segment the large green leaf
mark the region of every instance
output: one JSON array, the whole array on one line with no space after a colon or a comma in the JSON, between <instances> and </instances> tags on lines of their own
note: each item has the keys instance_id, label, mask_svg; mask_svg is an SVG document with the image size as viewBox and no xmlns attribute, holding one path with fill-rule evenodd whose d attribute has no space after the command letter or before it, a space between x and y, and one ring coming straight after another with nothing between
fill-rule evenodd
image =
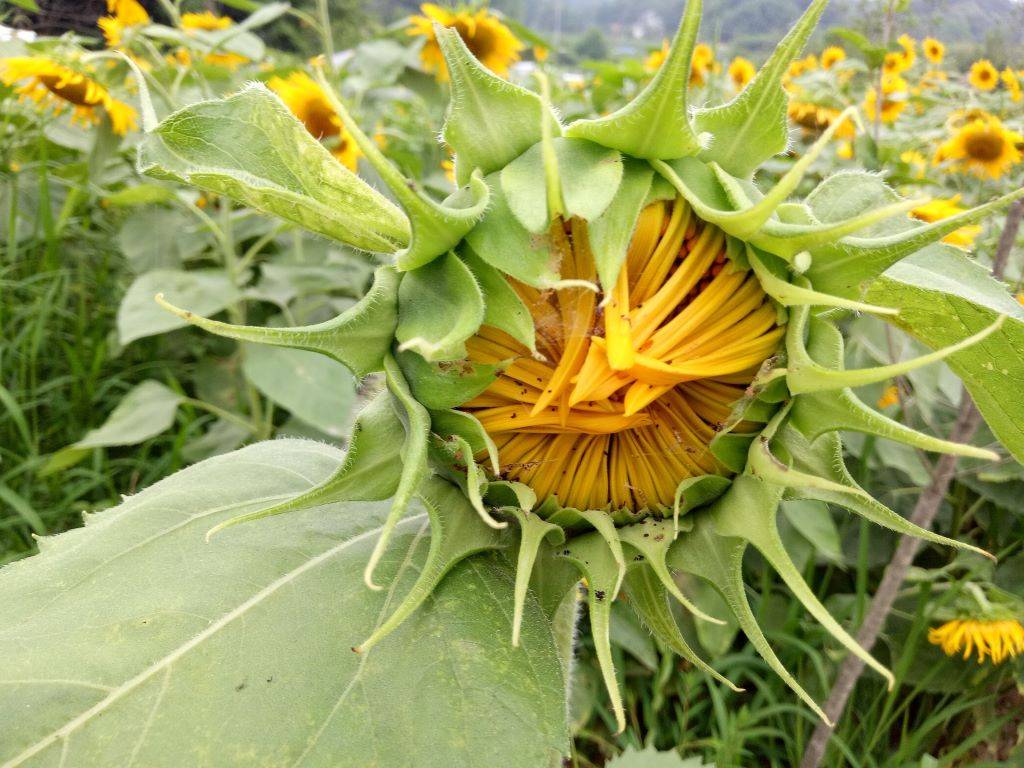
<instances>
[{"instance_id":1,"label":"large green leaf","mask_svg":"<svg viewBox=\"0 0 1024 768\"><path fill-rule=\"evenodd\" d=\"M331 475L343 458L338 450L308 441L278 440L205 461L89 519L85 528L40 541L43 553L0 570L0 762L7 766L292 766L534 767L559 764L567 749L563 677L551 630L534 599L528 600L519 649L509 643L513 578L495 556L479 556L457 566L418 612L372 650L357 655L350 650L384 620L416 576L427 550L426 515L417 512L401 522L378 572L395 586L376 593L362 587L361 572L387 509L386 504L332 504L226 530L206 545L203 534L215 523L295 495Z\"/></svg>"},{"instance_id":2,"label":"large green leaf","mask_svg":"<svg viewBox=\"0 0 1024 768\"><path fill-rule=\"evenodd\" d=\"M398 208L339 163L288 111L281 101L262 85L255 84L226 99L200 102L173 113L146 135L139 152L139 170L155 177L188 183L228 197L293 222L312 231L369 251L394 252L408 243L409 222Z\"/></svg>"},{"instance_id":3,"label":"large green leaf","mask_svg":"<svg viewBox=\"0 0 1024 768\"><path fill-rule=\"evenodd\" d=\"M982 341L949 357L946 361L963 381L993 432L1018 461L1024 461L1024 400L1020 395L1024 372L1024 308L1013 298L1002 284L992 278L985 269L955 249L944 246L933 246L892 266L872 286L867 295L869 301L900 308L900 313L891 321L935 349L957 343L990 325L1001 315L1008 316L1002 327Z\"/></svg>"}]
</instances>

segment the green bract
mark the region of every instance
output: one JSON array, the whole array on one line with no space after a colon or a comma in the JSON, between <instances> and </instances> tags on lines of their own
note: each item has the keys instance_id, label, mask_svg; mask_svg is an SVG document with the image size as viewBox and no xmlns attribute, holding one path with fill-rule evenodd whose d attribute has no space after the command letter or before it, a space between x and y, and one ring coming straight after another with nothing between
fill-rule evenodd
<instances>
[{"instance_id":1,"label":"green bract","mask_svg":"<svg viewBox=\"0 0 1024 768\"><path fill-rule=\"evenodd\" d=\"M344 169L258 84L230 98L186 107L149 132L139 153L142 170L224 194L358 248L395 256L359 304L330 322L299 328L235 327L172 308L182 319L231 338L319 352L347 365L356 376L382 372L384 386L359 415L344 460L310 443L261 444L171 478L12 569L2 583L4 633L46 633L55 602L31 611L10 598L64 574L71 599L83 593L82 621L112 627L75 642L90 661L82 668L51 675L29 656L17 658L17 679L90 677L92 688L55 680L44 694L26 682L15 697L45 710L34 733L0 741L0 758L20 766L36 756L55 761L62 748L122 760L126 750L104 752L112 707L125 707L122 730L150 732L139 752L174 743L182 719L207 720L206 711L166 714L159 703L208 667L215 687L242 650L199 645L272 595L275 614L260 614L259 673L247 686L263 686L286 665L288 681L309 680L311 693L294 714L315 724L279 737L280 764L363 765L373 762L371 739L343 741L335 730L342 715L348 729L400 728L407 703L400 688L383 698L382 666L416 654L424 666L449 643L459 684L424 703L439 719L489 708L486 741L458 744L448 723L429 758L439 765L537 765L566 751L563 696L579 580L584 579L594 642L621 729L625 721L609 644L610 603L621 593L658 640L726 685L730 685L688 646L669 607L675 599L701 621L714 622L681 591L672 574L689 573L712 584L762 657L817 714L823 712L777 658L748 605L741 569L744 550L753 545L824 628L891 682L892 676L834 620L792 563L777 532L776 517L782 500L807 499L838 505L889 529L952 546L971 547L918 528L871 497L844 469L839 430L860 431L927 450L994 459L993 453L913 431L865 406L852 390L943 358L960 374L997 437L1017 459L1024 459L1018 388L1024 377L1024 309L966 255L938 241L1024 195L1024 189L936 224L920 225L904 215L912 206L872 174L848 172L827 178L802 203L790 199L842 118L769 190L754 182L758 166L786 148L786 97L781 76L807 40L827 2L815 0L746 89L723 107L692 110L686 88L701 11L700 0L691 0L662 70L632 102L611 115L562 127L545 96L501 80L479 65L453 30L436 30L451 74L451 106L443 135L456 154L457 192L436 202L392 166L338 101L337 112L403 211ZM535 321L507 278L541 291L571 287L610 296L643 208L653 202L677 198L725 235L731 269L753 273L786 325L785 337L709 445L723 472L683 479L671 507L574 509L501 476L500 450L479 420L459 407L481 394L506 365L467 360L467 343L487 324L536 352ZM181 568L188 570L191 550L212 580L200 594L167 595L178 608L213 618L209 626L169 616L149 631L103 608L118 599L108 580L132 578L128 562L154 568L164 537L180 537ZM916 360L873 369L844 370L841 320L851 312L874 313L938 350ZM566 278L557 241L564 221L588 234L597 279ZM234 746L249 706L241 696L217 704ZM144 505L165 499L178 525L145 532ZM290 655L287 633L336 632L337 641ZM130 639L151 645L143 658L113 660L98 649ZM284 586L337 555L337 566L304 593ZM213 750L217 736L194 730L180 736ZM232 747L218 754L219 764L243 764L244 754ZM232 523L286 514L284 518L237 530ZM250 579L243 561L252 562L254 595L237 587ZM507 746L497 761L473 750ZM234 600L218 595L220 577L228 578ZM497 686L491 703L477 697L483 685ZM13 707L5 716L24 722L26 710ZM320 704L327 695L338 696L335 710ZM482 675L464 687L460 674Z\"/></svg>"}]
</instances>

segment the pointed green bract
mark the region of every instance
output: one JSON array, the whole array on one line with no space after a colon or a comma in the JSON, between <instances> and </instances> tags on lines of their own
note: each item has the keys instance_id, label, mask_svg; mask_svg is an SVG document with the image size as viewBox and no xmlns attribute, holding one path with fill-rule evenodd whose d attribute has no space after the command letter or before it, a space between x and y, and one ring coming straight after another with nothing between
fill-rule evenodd
<instances>
[{"instance_id":1,"label":"pointed green bract","mask_svg":"<svg viewBox=\"0 0 1024 768\"><path fill-rule=\"evenodd\" d=\"M141 172L153 177L187 183L278 216L314 232L364 250L391 253L405 246L409 237L409 222L399 209L336 161L330 154L289 112L280 100L262 85L254 84L225 99L202 102L185 107L164 119L140 144L138 164Z\"/></svg>"},{"instance_id":2,"label":"pointed green bract","mask_svg":"<svg viewBox=\"0 0 1024 768\"><path fill-rule=\"evenodd\" d=\"M429 473L427 457L430 426L430 416L426 409L413 397L398 365L390 354L385 357L384 365L388 390L393 398L395 410L404 429L405 437L400 449L401 473L392 498L392 504L364 571L364 582L370 589L379 590L383 588L373 582L373 573L387 546L391 533L404 514L410 502ZM397 434L393 433L386 439L393 443L397 442Z\"/></svg>"},{"instance_id":3,"label":"pointed green bract","mask_svg":"<svg viewBox=\"0 0 1024 768\"><path fill-rule=\"evenodd\" d=\"M787 96L782 86L782 78L792 60L798 56L829 0L813 0L804 14L780 43L763 67L741 93L725 105L697 112L694 122L697 132L711 134L711 143L700 155L703 160L716 162L732 175L741 178L749 178L763 162L785 150L788 143Z\"/></svg>"},{"instance_id":4,"label":"pointed green bract","mask_svg":"<svg viewBox=\"0 0 1024 768\"><path fill-rule=\"evenodd\" d=\"M815 478L819 481L811 485L787 484L787 498L813 499L841 506L871 522L899 533L946 546L972 551L990 558L990 554L972 545L949 538L917 526L876 500L858 485L845 466L841 441L838 434L833 432L825 433L812 443L791 424L780 430L779 439L792 458L794 472L788 477L780 472L772 479L787 483L795 479L792 475Z\"/></svg>"},{"instance_id":5,"label":"pointed green bract","mask_svg":"<svg viewBox=\"0 0 1024 768\"><path fill-rule=\"evenodd\" d=\"M495 475L499 475L498 452L493 440L476 418L470 414L452 409L448 410L434 410L430 411L432 431L443 438L458 436L466 443L472 455L485 453L489 456L492 470Z\"/></svg>"},{"instance_id":6,"label":"pointed green bract","mask_svg":"<svg viewBox=\"0 0 1024 768\"><path fill-rule=\"evenodd\" d=\"M475 170L470 176L468 186L459 190L442 203L433 202L413 181L406 179L362 130L338 97L320 68L317 72L317 82L365 157L380 175L400 204L408 217L411 229L409 247L396 253L396 267L402 271L411 270L424 265L455 247L483 214L488 204L489 190L480 173Z\"/></svg>"},{"instance_id":7,"label":"pointed green bract","mask_svg":"<svg viewBox=\"0 0 1024 768\"><path fill-rule=\"evenodd\" d=\"M508 507L504 509L514 516L520 527L520 540L516 566L516 578L514 594L514 609L512 627L512 645L518 648L523 613L530 580L540 546L545 541L552 545L564 544L565 535L562 529L519 507Z\"/></svg>"},{"instance_id":8,"label":"pointed green bract","mask_svg":"<svg viewBox=\"0 0 1024 768\"><path fill-rule=\"evenodd\" d=\"M398 293L399 315L394 337L400 344L399 350L414 350L428 361L447 361L466 358L465 341L477 331L484 320L485 312L482 293L468 267L452 252L429 263L403 275Z\"/></svg>"},{"instance_id":9,"label":"pointed green bract","mask_svg":"<svg viewBox=\"0 0 1024 768\"><path fill-rule=\"evenodd\" d=\"M501 546L494 530L482 524L477 516L467 509L466 498L457 487L437 478L432 478L424 483L417 493L428 513L430 525L430 542L428 554L416 581L393 612L369 636L353 649L358 653L366 653L400 626L433 592L446 574L458 563L471 555Z\"/></svg>"},{"instance_id":10,"label":"pointed green bract","mask_svg":"<svg viewBox=\"0 0 1024 768\"><path fill-rule=\"evenodd\" d=\"M900 316L892 322L934 349L956 344L1005 315L1007 319L999 330L979 343L950 355L945 361L963 381L986 421L1000 441L1018 461L1024 461L1024 400L1019 394L1024 375L1024 309L1004 285L992 278L986 269L953 248L942 246L927 249L895 265L873 284L867 296L870 300L892 302L901 306Z\"/></svg>"},{"instance_id":11,"label":"pointed green bract","mask_svg":"<svg viewBox=\"0 0 1024 768\"><path fill-rule=\"evenodd\" d=\"M769 562L786 584L790 591L822 626L847 649L884 677L890 691L895 683L892 673L867 652L838 623L820 602L803 579L786 550L778 533L776 516L783 489L771 487L750 475L742 475L735 480L731 489L730 503L718 506L711 517L717 534L742 539L753 545Z\"/></svg>"},{"instance_id":12,"label":"pointed green bract","mask_svg":"<svg viewBox=\"0 0 1024 768\"><path fill-rule=\"evenodd\" d=\"M597 531L573 539L565 545L561 555L577 567L582 576L587 580L587 600L595 649L605 686L608 692L617 725L617 732L622 732L626 725L624 708L611 653L610 636L611 605L621 583L622 573L603 536Z\"/></svg>"},{"instance_id":13,"label":"pointed green bract","mask_svg":"<svg viewBox=\"0 0 1024 768\"><path fill-rule=\"evenodd\" d=\"M451 82L451 102L442 135L456 153L456 173L459 184L465 184L473 171L478 169L485 175L502 168L540 140L542 120L548 120L554 134L561 135L561 129L555 117L542 103L538 95L506 81L487 70L471 54L456 30L435 25L435 34L446 62Z\"/></svg>"},{"instance_id":14,"label":"pointed green bract","mask_svg":"<svg viewBox=\"0 0 1024 768\"><path fill-rule=\"evenodd\" d=\"M661 643L711 677L737 693L745 690L738 687L715 670L695 653L683 637L669 607L667 590L653 570L644 564L637 564L629 568L624 584L625 594L629 603L643 624Z\"/></svg>"},{"instance_id":15,"label":"pointed green bract","mask_svg":"<svg viewBox=\"0 0 1024 768\"><path fill-rule=\"evenodd\" d=\"M349 501L379 501L390 498L396 491L401 477L400 446L391 437L402 429L402 423L393 409L390 396L386 391L378 394L362 411L355 422L348 452L337 470L322 482L294 497L255 511L228 518L208 530L205 537L208 541L223 530L235 525L286 513L299 511L330 503Z\"/></svg>"},{"instance_id":16,"label":"pointed green bract","mask_svg":"<svg viewBox=\"0 0 1024 768\"><path fill-rule=\"evenodd\" d=\"M615 285L638 219L643 207L648 204L652 185L653 172L649 165L630 158L624 158L622 179L611 201L601 214L589 222L588 230L591 250L602 287L609 291Z\"/></svg>"},{"instance_id":17,"label":"pointed green bract","mask_svg":"<svg viewBox=\"0 0 1024 768\"><path fill-rule=\"evenodd\" d=\"M607 117L578 120L566 129L566 136L586 139L600 145L619 150L633 157L647 159L671 159L698 154L702 145L690 122L688 92L692 57L702 12L702 0L688 0L685 12L666 59L652 81L631 102Z\"/></svg>"},{"instance_id":18,"label":"pointed green bract","mask_svg":"<svg viewBox=\"0 0 1024 768\"><path fill-rule=\"evenodd\" d=\"M477 226L467 234L466 241L477 256L490 266L531 286L545 288L557 284L560 277L548 234L535 234L526 229L513 214L501 187L499 174L495 173L487 177L491 192L489 209Z\"/></svg>"},{"instance_id":19,"label":"pointed green bract","mask_svg":"<svg viewBox=\"0 0 1024 768\"><path fill-rule=\"evenodd\" d=\"M772 670L825 722L830 722L822 710L785 667L775 654L760 628L746 598L742 575L742 555L748 543L740 539L716 535L709 519L703 518L697 521L692 532L677 539L670 551L669 562L673 569L690 573L705 580L723 597L748 639ZM715 505L728 505L730 497L728 493Z\"/></svg>"},{"instance_id":20,"label":"pointed green bract","mask_svg":"<svg viewBox=\"0 0 1024 768\"><path fill-rule=\"evenodd\" d=\"M468 244L460 249L460 254L465 264L469 267L483 294L485 309L484 323L504 331L532 351L536 351L535 325L532 316L522 299L498 270L479 257Z\"/></svg>"},{"instance_id":21,"label":"pointed green bract","mask_svg":"<svg viewBox=\"0 0 1024 768\"><path fill-rule=\"evenodd\" d=\"M415 398L428 409L440 410L458 407L483 392L494 380L501 366L478 363L467 360L429 362L416 352L410 350L396 353L396 358Z\"/></svg>"},{"instance_id":22,"label":"pointed green bract","mask_svg":"<svg viewBox=\"0 0 1024 768\"><path fill-rule=\"evenodd\" d=\"M704 612L685 596L674 581L666 563L668 551L674 540L674 524L667 521L648 518L634 525L623 528L620 535L623 542L639 554L639 559L649 567L662 583L665 589L691 613L698 619L717 624L724 624L725 622Z\"/></svg>"},{"instance_id":23,"label":"pointed green bract","mask_svg":"<svg viewBox=\"0 0 1024 768\"><path fill-rule=\"evenodd\" d=\"M375 274L373 285L365 297L358 303L334 319L310 326L292 327L266 327L234 325L197 316L190 311L170 305L159 293L155 299L165 308L188 322L214 334L237 340L313 351L329 356L346 366L358 377L382 369L384 357L391 345L398 319L397 306L400 279L392 267L380 267Z\"/></svg>"}]
</instances>

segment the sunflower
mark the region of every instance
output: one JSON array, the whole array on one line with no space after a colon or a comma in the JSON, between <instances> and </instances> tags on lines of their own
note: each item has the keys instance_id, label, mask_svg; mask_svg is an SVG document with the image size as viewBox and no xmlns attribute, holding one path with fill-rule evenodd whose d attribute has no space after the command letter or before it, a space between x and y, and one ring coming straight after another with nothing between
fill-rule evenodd
<instances>
[{"instance_id":1,"label":"sunflower","mask_svg":"<svg viewBox=\"0 0 1024 768\"><path fill-rule=\"evenodd\" d=\"M109 118L114 132L121 136L137 127L137 112L133 107L112 97L107 88L82 71L77 70L44 56L14 57L0 60L0 81L9 86L21 81L26 81L15 90L20 96L40 104L45 102L51 104L58 113L68 106L72 109L72 121L85 125L98 124L104 111Z\"/></svg>"},{"instance_id":2,"label":"sunflower","mask_svg":"<svg viewBox=\"0 0 1024 768\"><path fill-rule=\"evenodd\" d=\"M883 122L890 123L894 122L905 108L907 103L905 97L898 95L907 93L908 85L903 78L896 74L883 74L882 81L882 92L880 117ZM876 103L878 99L875 87L871 87L866 92L863 107L869 120L874 120L876 113Z\"/></svg>"},{"instance_id":3,"label":"sunflower","mask_svg":"<svg viewBox=\"0 0 1024 768\"><path fill-rule=\"evenodd\" d=\"M941 220L961 213L967 209L959 205L961 196L958 194L951 198L945 199L934 199L923 205L913 209L911 213L914 218L929 223ZM959 228L943 238L943 242L966 249L972 247L976 238L982 230L981 225L970 225Z\"/></svg>"},{"instance_id":4,"label":"sunflower","mask_svg":"<svg viewBox=\"0 0 1024 768\"><path fill-rule=\"evenodd\" d=\"M217 15L208 10L200 13L184 13L181 17L181 27L187 33L192 34L196 32L210 32L226 29L232 26L234 22L230 17ZM207 64L225 68L233 71L250 60L244 56L228 51L224 51L206 54L202 60ZM191 58L186 51L181 59L191 64Z\"/></svg>"},{"instance_id":5,"label":"sunflower","mask_svg":"<svg viewBox=\"0 0 1024 768\"><path fill-rule=\"evenodd\" d=\"M756 72L754 64L749 60L743 57L735 57L729 66L727 72L734 86L737 91L742 90L753 78Z\"/></svg>"},{"instance_id":6,"label":"sunflower","mask_svg":"<svg viewBox=\"0 0 1024 768\"><path fill-rule=\"evenodd\" d=\"M960 128L954 136L940 146L937 156L938 161L953 161L950 170L961 172L969 172L981 177L1000 178L1022 159L1021 152L1016 145L1024 143L1024 136L1005 127L998 118L991 116L987 119L976 119Z\"/></svg>"},{"instance_id":7,"label":"sunflower","mask_svg":"<svg viewBox=\"0 0 1024 768\"><path fill-rule=\"evenodd\" d=\"M644 61L644 69L648 72L656 72L663 64L668 54L670 46L668 40L664 39L660 48L650 51Z\"/></svg>"},{"instance_id":8,"label":"sunflower","mask_svg":"<svg viewBox=\"0 0 1024 768\"><path fill-rule=\"evenodd\" d=\"M222 30L232 26L233 22L230 17L217 15L208 10L200 13L192 12L182 14L181 19L181 28L187 31L213 31Z\"/></svg>"},{"instance_id":9,"label":"sunflower","mask_svg":"<svg viewBox=\"0 0 1024 768\"><path fill-rule=\"evenodd\" d=\"M103 34L108 48L114 48L120 45L123 33L127 30L150 23L150 17L144 8L135 0L107 0L107 8L109 15L100 18L97 23Z\"/></svg>"},{"instance_id":10,"label":"sunflower","mask_svg":"<svg viewBox=\"0 0 1024 768\"><path fill-rule=\"evenodd\" d=\"M790 101L787 110L790 120L804 128L807 133L818 133L825 130L841 115L841 111L834 108L821 106L811 103L794 100ZM854 138L856 134L854 124L847 118L836 132L836 138L847 141Z\"/></svg>"},{"instance_id":11,"label":"sunflower","mask_svg":"<svg viewBox=\"0 0 1024 768\"><path fill-rule=\"evenodd\" d=\"M425 42L420 54L422 66L440 81L448 80L448 71L434 32L434 22L457 31L459 36L476 58L494 73L507 78L510 65L520 60L520 52L526 47L507 26L485 8L472 12L465 11L453 12L431 3L426 3L420 6L422 14L410 17L407 35L424 37Z\"/></svg>"},{"instance_id":12,"label":"sunflower","mask_svg":"<svg viewBox=\"0 0 1024 768\"><path fill-rule=\"evenodd\" d=\"M998 85L999 79L999 73L987 58L972 63L968 78L970 84L975 88L982 91L991 91Z\"/></svg>"},{"instance_id":13,"label":"sunflower","mask_svg":"<svg viewBox=\"0 0 1024 768\"><path fill-rule=\"evenodd\" d=\"M468 344L472 361L488 364L511 362L483 393L462 407L479 420L498 446L502 476L530 485L540 499L554 494L562 505L580 509L625 508L637 511L672 505L676 487L682 479L725 470L708 448L719 424L723 423L762 363L777 350L784 333L775 308L752 273L732 266L726 255L727 239L720 229L700 220L681 197L673 201L653 203L642 211L617 283L603 298L586 288L576 286L544 291L514 282L514 287L534 318L539 357L503 331L485 325ZM575 219L563 226L556 223L551 232L563 255L563 276L568 280L595 282L596 272L585 223Z\"/></svg>"},{"instance_id":14,"label":"sunflower","mask_svg":"<svg viewBox=\"0 0 1024 768\"><path fill-rule=\"evenodd\" d=\"M694 48L691 65L690 84L694 86L703 86L706 82L708 75L720 71L720 64L716 61L713 49L707 43L698 43Z\"/></svg>"},{"instance_id":15,"label":"sunflower","mask_svg":"<svg viewBox=\"0 0 1024 768\"><path fill-rule=\"evenodd\" d=\"M836 64L846 59L847 55L844 49L838 46L829 46L823 50L820 57L821 67L827 70L832 68Z\"/></svg>"},{"instance_id":16,"label":"sunflower","mask_svg":"<svg viewBox=\"0 0 1024 768\"><path fill-rule=\"evenodd\" d=\"M836 155L841 159L846 160L854 159L854 151L853 142L846 140L837 143Z\"/></svg>"},{"instance_id":17,"label":"sunflower","mask_svg":"<svg viewBox=\"0 0 1024 768\"><path fill-rule=\"evenodd\" d=\"M1006 67L1001 74L1001 80L1007 88L1010 97L1013 102L1019 102L1022 98L1022 90L1020 80L1012 68Z\"/></svg>"},{"instance_id":18,"label":"sunflower","mask_svg":"<svg viewBox=\"0 0 1024 768\"><path fill-rule=\"evenodd\" d=\"M925 58L930 62L935 65L941 64L944 58L945 50L945 45L936 39L929 37L922 40L922 47Z\"/></svg>"},{"instance_id":19,"label":"sunflower","mask_svg":"<svg viewBox=\"0 0 1024 768\"><path fill-rule=\"evenodd\" d=\"M283 78L276 76L270 79L267 84L281 99L292 113L302 122L311 135L319 139L336 140L331 152L340 162L352 171L356 171L360 152L355 142L344 128L338 115L329 102L321 87L306 72L296 71Z\"/></svg>"},{"instance_id":20,"label":"sunflower","mask_svg":"<svg viewBox=\"0 0 1024 768\"><path fill-rule=\"evenodd\" d=\"M907 68L911 68L916 61L916 41L906 33L900 35L897 40L898 44L902 47L904 56L907 62Z\"/></svg>"},{"instance_id":21,"label":"sunflower","mask_svg":"<svg viewBox=\"0 0 1024 768\"><path fill-rule=\"evenodd\" d=\"M883 66L883 73L886 75L898 75L904 72L912 66L913 59L907 55L906 51L891 51L885 55Z\"/></svg>"},{"instance_id":22,"label":"sunflower","mask_svg":"<svg viewBox=\"0 0 1024 768\"><path fill-rule=\"evenodd\" d=\"M1018 620L1010 619L984 620L968 618L953 620L929 631L928 639L930 643L940 646L945 654L949 656L960 654L964 660L970 658L972 651L977 655L978 663L982 664L987 656L993 665L998 665L1009 658L1014 658L1024 652L1024 627Z\"/></svg>"}]
</instances>

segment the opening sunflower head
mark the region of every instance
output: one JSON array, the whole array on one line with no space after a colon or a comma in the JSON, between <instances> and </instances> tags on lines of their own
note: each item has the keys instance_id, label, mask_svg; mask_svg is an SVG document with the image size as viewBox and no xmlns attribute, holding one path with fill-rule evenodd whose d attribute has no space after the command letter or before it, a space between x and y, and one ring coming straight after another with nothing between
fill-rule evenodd
<instances>
[{"instance_id":1,"label":"opening sunflower head","mask_svg":"<svg viewBox=\"0 0 1024 768\"><path fill-rule=\"evenodd\" d=\"M764 361L775 352L785 331L754 274L734 267L726 256L726 236L719 228L701 221L682 197L653 203L642 211L615 288L600 295L584 285L595 282L596 272L585 223L577 219L554 225L550 234L558 245L566 287L542 291L517 282L511 283L530 311L535 323L537 355L502 331L486 326L468 343L475 362L507 365L489 388L464 407L478 419L497 444L503 477L528 484L541 500L553 495L561 505L582 509L611 509L638 513L671 508L677 486L686 478L727 472L708 448L711 440Z\"/></svg>"},{"instance_id":2,"label":"opening sunflower head","mask_svg":"<svg viewBox=\"0 0 1024 768\"><path fill-rule=\"evenodd\" d=\"M58 113L67 108L72 109L72 120L85 125L97 125L104 113L109 117L113 131L121 136L137 127L137 111L129 105L114 98L106 87L96 80L84 68L72 67L45 56L15 57L0 60L0 81L9 86L21 83L15 91L24 99L30 100L40 105L49 105Z\"/></svg>"}]
</instances>

